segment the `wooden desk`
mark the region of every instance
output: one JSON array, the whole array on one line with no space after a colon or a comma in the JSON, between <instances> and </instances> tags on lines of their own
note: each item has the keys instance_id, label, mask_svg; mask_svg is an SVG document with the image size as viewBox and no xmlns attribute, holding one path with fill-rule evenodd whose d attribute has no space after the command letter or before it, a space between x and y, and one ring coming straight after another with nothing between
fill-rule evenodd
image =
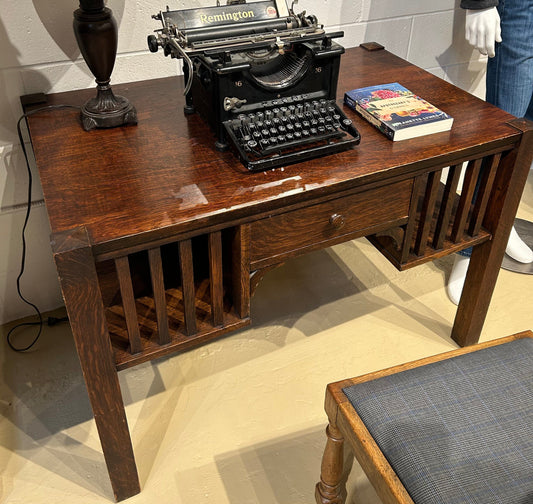
<instances>
[{"instance_id":1,"label":"wooden desk","mask_svg":"<svg viewBox=\"0 0 533 504\"><path fill-rule=\"evenodd\" d=\"M139 492L138 477L116 371L169 353L186 350L250 323L250 297L262 274L290 257L365 235L401 270L474 245L471 263L451 336L461 345L475 344L479 337L532 158L532 124L517 119L383 50L370 51L361 47L348 50L342 59L338 97L351 88L398 81L456 118L452 131L393 143L347 109L362 134L361 144L352 151L252 175L229 153L216 152L212 133L197 115L183 116L183 80L177 77L116 86L115 91L128 97L138 110L139 126L86 132L80 127L78 113L71 110L47 111L32 116L28 121L52 230L52 248L69 317L115 495L118 501ZM49 104L83 104L93 90L49 95ZM462 163L468 162L461 198L455 195ZM471 203L477 180L480 186L475 204ZM447 183L440 183L442 170L448 168Z\"/></svg>"}]
</instances>

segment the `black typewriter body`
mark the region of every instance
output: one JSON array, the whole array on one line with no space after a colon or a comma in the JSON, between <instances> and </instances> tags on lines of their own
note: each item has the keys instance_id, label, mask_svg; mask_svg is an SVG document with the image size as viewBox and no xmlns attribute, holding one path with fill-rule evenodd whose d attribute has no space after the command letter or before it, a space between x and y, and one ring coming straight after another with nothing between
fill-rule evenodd
<instances>
[{"instance_id":1,"label":"black typewriter body","mask_svg":"<svg viewBox=\"0 0 533 504\"><path fill-rule=\"evenodd\" d=\"M269 107L283 106L293 96L305 96L309 99L335 99L340 59L341 49L338 45L337 54L333 55L309 44L300 44L297 49L303 53L301 57L296 51L279 55L274 59L275 67L272 63L268 65L270 72L264 74L263 64L249 64L245 55L237 55L232 58L232 64L219 67L214 59L201 57L196 59L194 76L190 92L194 108L210 125L217 134L218 140L221 144L225 144L225 130L223 123L240 115ZM221 97L238 98L240 105L227 110L228 106Z\"/></svg>"},{"instance_id":2,"label":"black typewriter body","mask_svg":"<svg viewBox=\"0 0 533 504\"><path fill-rule=\"evenodd\" d=\"M162 12L154 17L162 21L163 29L158 31L158 37L148 36L149 47L154 53L161 45L166 55L184 59L186 113L198 113L210 126L216 137L215 144L220 151L230 146L249 170L263 170L339 152L353 147L359 143L359 133L335 102L340 61L344 48L331 39L343 36L342 32L326 34L313 16L297 15L286 7L285 0L261 1L247 4L243 2L230 2L227 6ZM212 20L212 26L204 27L202 21Z\"/></svg>"}]
</instances>

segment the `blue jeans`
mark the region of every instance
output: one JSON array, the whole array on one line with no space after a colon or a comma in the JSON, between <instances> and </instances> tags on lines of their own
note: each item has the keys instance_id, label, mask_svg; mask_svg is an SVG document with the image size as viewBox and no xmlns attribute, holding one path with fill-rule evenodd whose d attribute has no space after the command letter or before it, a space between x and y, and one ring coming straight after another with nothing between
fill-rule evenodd
<instances>
[{"instance_id":1,"label":"blue jeans","mask_svg":"<svg viewBox=\"0 0 533 504\"><path fill-rule=\"evenodd\" d=\"M486 80L486 101L517 117L525 117L533 121L533 0L500 0L497 8L501 19L502 42L495 45L495 58L488 58ZM472 248L459 251L460 255L470 257Z\"/></svg>"},{"instance_id":2,"label":"blue jeans","mask_svg":"<svg viewBox=\"0 0 533 504\"><path fill-rule=\"evenodd\" d=\"M496 44L495 57L488 59L486 81L486 101L518 117L526 117L533 121L533 0L500 0L498 10L501 20L502 42Z\"/></svg>"}]
</instances>

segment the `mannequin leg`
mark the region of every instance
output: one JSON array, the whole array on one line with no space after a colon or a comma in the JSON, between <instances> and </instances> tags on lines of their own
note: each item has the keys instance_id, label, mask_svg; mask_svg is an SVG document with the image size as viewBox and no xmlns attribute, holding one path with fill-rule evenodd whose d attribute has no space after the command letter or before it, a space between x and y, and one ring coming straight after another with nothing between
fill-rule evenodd
<instances>
[{"instance_id":1,"label":"mannequin leg","mask_svg":"<svg viewBox=\"0 0 533 504\"><path fill-rule=\"evenodd\" d=\"M498 10L501 20L502 42L496 44L495 57L488 60L486 82L486 101L518 117L525 117L533 121L533 36L533 3L529 0L500 0ZM453 303L458 304L460 299L469 263L469 255L465 252L463 255L457 254L447 287L447 293ZM505 252L513 259L519 262L528 263L533 262L533 251L522 241L513 226Z\"/></svg>"},{"instance_id":2,"label":"mannequin leg","mask_svg":"<svg viewBox=\"0 0 533 504\"><path fill-rule=\"evenodd\" d=\"M528 0L501 0L498 7L501 20L502 42L497 44L495 57L489 59L487 66L487 90L486 101L491 103L518 117L525 117L533 121L533 36L533 3ZM533 262L533 252L521 239L513 228L506 251L509 256L518 262L529 263Z\"/></svg>"},{"instance_id":3,"label":"mannequin leg","mask_svg":"<svg viewBox=\"0 0 533 504\"><path fill-rule=\"evenodd\" d=\"M518 117L526 117L532 120L533 104L533 36L533 3L528 0L500 0L498 7L501 20L502 42L495 45L495 58L489 58L487 64L486 87L486 101Z\"/></svg>"}]
</instances>

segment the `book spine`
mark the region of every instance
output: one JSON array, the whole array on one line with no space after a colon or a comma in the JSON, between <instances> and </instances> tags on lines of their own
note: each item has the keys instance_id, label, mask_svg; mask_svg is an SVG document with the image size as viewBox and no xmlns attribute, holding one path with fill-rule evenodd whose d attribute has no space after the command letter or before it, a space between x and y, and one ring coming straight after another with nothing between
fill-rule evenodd
<instances>
[{"instance_id":1,"label":"book spine","mask_svg":"<svg viewBox=\"0 0 533 504\"><path fill-rule=\"evenodd\" d=\"M345 96L344 99L345 104L347 105L358 113L366 120L384 134L391 140L394 140L394 130L393 130L362 107L354 100L349 97L350 96Z\"/></svg>"}]
</instances>

